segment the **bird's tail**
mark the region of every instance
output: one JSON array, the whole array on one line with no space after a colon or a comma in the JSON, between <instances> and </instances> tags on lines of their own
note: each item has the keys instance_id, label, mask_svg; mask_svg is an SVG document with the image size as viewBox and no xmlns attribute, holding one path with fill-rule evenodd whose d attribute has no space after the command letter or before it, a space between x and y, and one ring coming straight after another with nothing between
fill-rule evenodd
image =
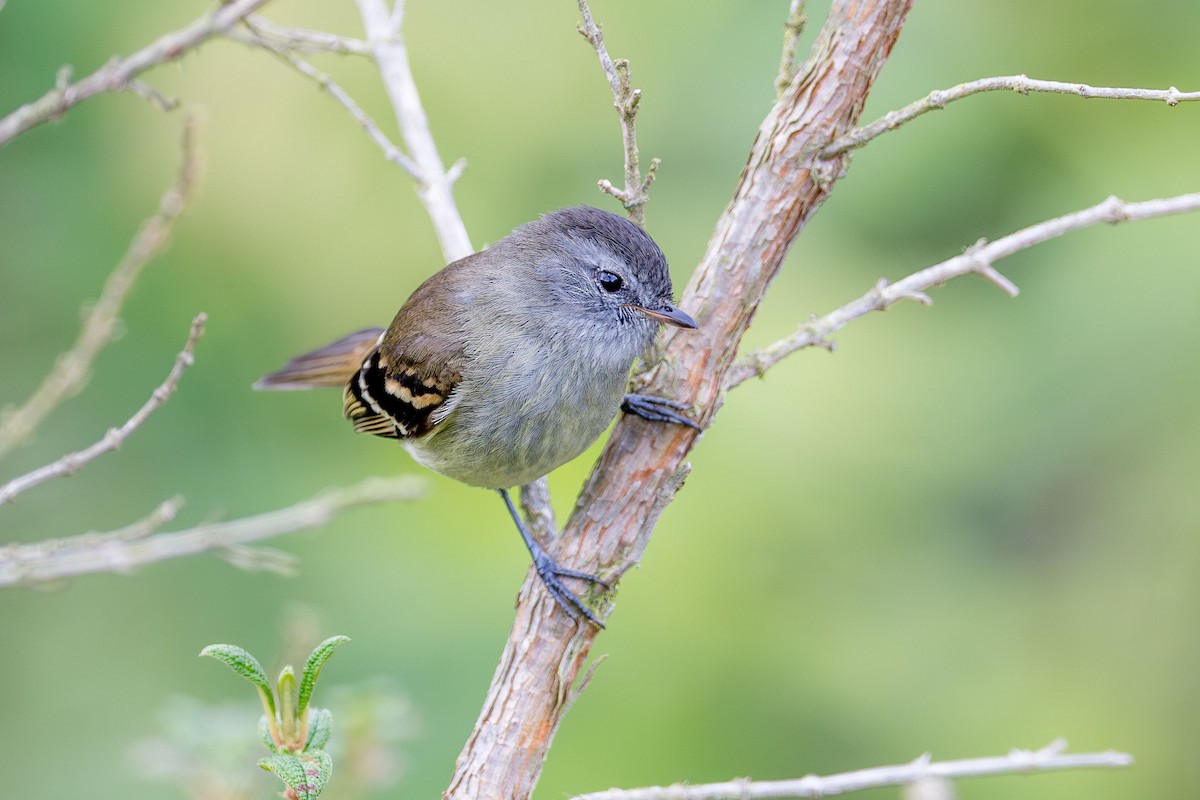
<instances>
[{"instance_id":1,"label":"bird's tail","mask_svg":"<svg viewBox=\"0 0 1200 800\"><path fill-rule=\"evenodd\" d=\"M377 327L355 332L319 349L292 358L279 370L264 376L252 385L255 390L296 390L316 388L343 388L371 352L379 344L383 331Z\"/></svg>"}]
</instances>

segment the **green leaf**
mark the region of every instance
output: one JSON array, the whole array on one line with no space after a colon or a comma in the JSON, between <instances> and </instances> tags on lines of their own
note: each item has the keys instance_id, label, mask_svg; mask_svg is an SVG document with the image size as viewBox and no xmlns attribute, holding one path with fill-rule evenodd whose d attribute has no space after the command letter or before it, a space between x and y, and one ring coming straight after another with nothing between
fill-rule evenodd
<instances>
[{"instance_id":1,"label":"green leaf","mask_svg":"<svg viewBox=\"0 0 1200 800\"><path fill-rule=\"evenodd\" d=\"M305 747L305 751L322 750L328 742L332 732L332 713L327 709L313 706L309 708L309 731Z\"/></svg>"},{"instance_id":2,"label":"green leaf","mask_svg":"<svg viewBox=\"0 0 1200 800\"><path fill-rule=\"evenodd\" d=\"M223 644L214 644L204 648L199 655L211 657L223 662L239 675L255 685L268 716L273 718L275 714L275 702L265 672L256 658L247 651L235 645Z\"/></svg>"},{"instance_id":3,"label":"green leaf","mask_svg":"<svg viewBox=\"0 0 1200 800\"><path fill-rule=\"evenodd\" d=\"M317 750L302 756L279 754L259 760L258 766L275 774L288 785L299 800L316 800L324 789L332 773L332 758L323 751Z\"/></svg>"},{"instance_id":4,"label":"green leaf","mask_svg":"<svg viewBox=\"0 0 1200 800\"><path fill-rule=\"evenodd\" d=\"M328 638L316 647L307 660L303 671L300 685L298 711L302 714L307 706L320 671L322 667L338 646L350 640L347 636L339 635Z\"/></svg>"}]
</instances>

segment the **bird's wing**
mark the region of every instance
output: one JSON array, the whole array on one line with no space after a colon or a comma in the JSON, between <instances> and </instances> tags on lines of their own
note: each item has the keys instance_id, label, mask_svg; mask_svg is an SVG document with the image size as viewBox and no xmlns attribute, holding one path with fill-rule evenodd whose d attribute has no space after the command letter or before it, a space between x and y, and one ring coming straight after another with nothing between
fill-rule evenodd
<instances>
[{"instance_id":1,"label":"bird's wing","mask_svg":"<svg viewBox=\"0 0 1200 800\"><path fill-rule=\"evenodd\" d=\"M459 384L467 359L464 352L466 318L477 279L475 257L469 257L440 271L418 288L399 311L377 346L365 357L359 370L347 383L344 398L344 415L354 422L355 431L393 438L407 438L425 435L448 416L456 401L455 389Z\"/></svg>"},{"instance_id":2,"label":"bird's wing","mask_svg":"<svg viewBox=\"0 0 1200 800\"><path fill-rule=\"evenodd\" d=\"M357 432L399 439L424 435L446 416L436 412L446 408L461 377L459 369L452 359L436 367L427 361L417 364L398 353L393 356L379 346L373 350L347 385L344 395L344 415L352 421Z\"/></svg>"}]
</instances>

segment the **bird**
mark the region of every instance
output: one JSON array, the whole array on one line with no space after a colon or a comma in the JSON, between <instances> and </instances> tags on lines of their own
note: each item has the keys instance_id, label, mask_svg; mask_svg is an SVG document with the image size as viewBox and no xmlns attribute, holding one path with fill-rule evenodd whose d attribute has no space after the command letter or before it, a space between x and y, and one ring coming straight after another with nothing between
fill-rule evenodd
<instances>
[{"instance_id":1,"label":"bird","mask_svg":"<svg viewBox=\"0 0 1200 800\"><path fill-rule=\"evenodd\" d=\"M344 415L358 432L397 440L419 464L467 485L498 491L517 527L542 582L565 614L604 627L593 611L561 581L566 577L608 586L596 575L559 566L531 534L514 506L508 490L536 480L579 455L599 437L620 410L660 422L700 427L682 412L689 405L672 399L626 392L632 363L649 348L662 325L694 330L697 322L674 304L667 260L648 232L621 216L588 206L573 206L541 215L485 249L443 267L417 288L401 307L387 329L365 328L316 350L297 356L253 385L259 391L342 387Z\"/></svg>"}]
</instances>

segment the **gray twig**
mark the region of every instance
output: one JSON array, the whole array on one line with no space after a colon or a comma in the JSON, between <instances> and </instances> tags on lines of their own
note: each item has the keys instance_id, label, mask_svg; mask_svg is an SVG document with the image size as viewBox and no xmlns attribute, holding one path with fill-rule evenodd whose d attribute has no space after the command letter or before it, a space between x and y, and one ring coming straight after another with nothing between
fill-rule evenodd
<instances>
[{"instance_id":1,"label":"gray twig","mask_svg":"<svg viewBox=\"0 0 1200 800\"><path fill-rule=\"evenodd\" d=\"M351 487L330 490L289 507L233 521L207 524L181 531L146 535L174 516L181 501L174 500L160 506L151 516L128 528L107 534L92 534L27 545L16 545L0 548L0 587L36 584L100 572L122 573L143 565L215 549L238 566L261 569L288 570L293 561L269 549L245 547L249 543L295 531L324 525L336 515L354 506L418 499L423 493L423 483L418 479L407 476L398 478L371 478Z\"/></svg>"},{"instance_id":2,"label":"gray twig","mask_svg":"<svg viewBox=\"0 0 1200 800\"><path fill-rule=\"evenodd\" d=\"M1012 91L1025 95L1032 92L1066 94L1089 98L1149 100L1174 106L1181 102L1200 100L1200 92L1182 92L1172 86L1165 90L1135 88L1093 87L1086 84L1032 79L1022 75L991 77L972 81L934 92L898 110L892 111L864 126L855 128L826 145L821 152L822 157L830 158L862 146L885 132L895 129L930 111L942 109L950 103L979 93L995 91Z\"/></svg>"},{"instance_id":3,"label":"gray twig","mask_svg":"<svg viewBox=\"0 0 1200 800\"><path fill-rule=\"evenodd\" d=\"M893 283L882 280L867 293L825 316L807 322L791 335L740 359L729 371L725 385L728 390L751 378L760 376L784 358L800 349L816 345L831 348L827 337L855 319L874 311L881 311L904 299L915 300L924 304L933 302L925 291L959 276L973 273L984 277L1010 296L1016 296L1018 288L994 268L994 262L1019 251L1069 232L1104 222L1113 223L1200 210L1200 192L1173 197L1130 203L1113 196L1091 207L1033 225L990 243L981 239L959 256L921 270Z\"/></svg>"},{"instance_id":4,"label":"gray twig","mask_svg":"<svg viewBox=\"0 0 1200 800\"><path fill-rule=\"evenodd\" d=\"M613 94L615 107L620 120L624 157L625 187L618 188L605 178L597 182L600 189L618 199L628 212L631 220L639 225L644 225L644 207L648 199L648 191L655 179L660 162L658 158L652 159L644 177L641 173L635 123L642 92L632 86L629 61L624 59L613 60L607 50L600 27L593 19L587 0L577 0L583 23L577 28L596 52Z\"/></svg>"},{"instance_id":5,"label":"gray twig","mask_svg":"<svg viewBox=\"0 0 1200 800\"><path fill-rule=\"evenodd\" d=\"M183 349L177 356L173 366L165 380L153 391L150 397L135 414L120 427L112 428L96 443L82 450L70 453L47 465L11 480L0 487L0 507L18 495L53 478L71 475L101 455L116 449L156 410L164 404L175 390L185 369L194 363L194 347L203 330L207 317L202 312L193 320L187 341Z\"/></svg>"},{"instance_id":6,"label":"gray twig","mask_svg":"<svg viewBox=\"0 0 1200 800\"><path fill-rule=\"evenodd\" d=\"M291 28L278 25L261 15L256 14L246 17L246 24L260 36L266 38L274 45L289 52L304 53L329 53L371 56L371 49L367 42L357 38L342 36L322 31L300 28ZM229 35L233 38L243 38L235 31L231 31Z\"/></svg>"},{"instance_id":7,"label":"gray twig","mask_svg":"<svg viewBox=\"0 0 1200 800\"><path fill-rule=\"evenodd\" d=\"M1037 751L1013 749L1007 755L939 762L933 762L930 755L926 754L907 764L871 768L826 776L809 775L798 779L773 781L754 781L744 778L722 783L610 790L573 796L572 800L757 800L793 798L818 798L875 788L910 784L928 778L955 778L988 776L1068 769L1128 767L1134 761L1130 755L1114 751L1078 754L1065 753L1067 741L1059 739Z\"/></svg>"},{"instance_id":8,"label":"gray twig","mask_svg":"<svg viewBox=\"0 0 1200 800\"><path fill-rule=\"evenodd\" d=\"M70 83L70 67L60 69L56 86L40 98L18 108L0 120L0 147L31 128L58 118L79 103L103 92L132 90L146 97L145 88L130 85L134 78L151 67L178 59L211 38L225 33L248 15L264 4L267 0L232 0L181 29L163 36L124 59L116 58L78 82Z\"/></svg>"}]
</instances>

